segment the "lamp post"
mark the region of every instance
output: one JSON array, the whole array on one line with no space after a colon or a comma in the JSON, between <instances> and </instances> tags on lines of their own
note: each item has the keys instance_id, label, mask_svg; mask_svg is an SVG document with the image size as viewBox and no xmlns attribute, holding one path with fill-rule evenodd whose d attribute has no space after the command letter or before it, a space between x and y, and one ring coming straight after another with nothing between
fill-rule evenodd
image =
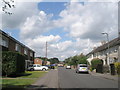
<instances>
[{"instance_id":1,"label":"lamp post","mask_svg":"<svg viewBox=\"0 0 120 90\"><path fill-rule=\"evenodd\" d=\"M109 54L110 56L109 45L109 34L107 33L101 33L107 35L108 47L108 61L109 61L108 65L110 65L110 58Z\"/></svg>"}]
</instances>

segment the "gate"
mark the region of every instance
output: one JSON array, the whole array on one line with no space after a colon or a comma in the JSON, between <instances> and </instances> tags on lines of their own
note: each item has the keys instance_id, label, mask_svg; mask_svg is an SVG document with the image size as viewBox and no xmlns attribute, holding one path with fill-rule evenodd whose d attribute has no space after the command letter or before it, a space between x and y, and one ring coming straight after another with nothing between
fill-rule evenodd
<instances>
[{"instance_id":1,"label":"gate","mask_svg":"<svg viewBox=\"0 0 120 90\"><path fill-rule=\"evenodd\" d=\"M103 73L103 64L98 64L96 70L97 73Z\"/></svg>"},{"instance_id":2,"label":"gate","mask_svg":"<svg viewBox=\"0 0 120 90\"><path fill-rule=\"evenodd\" d=\"M111 75L115 75L115 68L114 64L110 64L110 67Z\"/></svg>"}]
</instances>

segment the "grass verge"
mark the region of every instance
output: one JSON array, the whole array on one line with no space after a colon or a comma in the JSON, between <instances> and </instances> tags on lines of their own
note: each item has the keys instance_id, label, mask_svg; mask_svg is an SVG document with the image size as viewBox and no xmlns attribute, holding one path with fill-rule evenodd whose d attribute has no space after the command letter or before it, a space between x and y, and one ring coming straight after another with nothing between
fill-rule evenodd
<instances>
[{"instance_id":1,"label":"grass verge","mask_svg":"<svg viewBox=\"0 0 120 90\"><path fill-rule=\"evenodd\" d=\"M2 86L3 88L7 88L11 87L14 88L19 87L23 88L28 85L30 85L34 83L35 83L35 81L39 80L37 79L41 77L46 73L48 72L44 71L26 71L25 73L19 76L12 78L6 77L2 78Z\"/></svg>"}]
</instances>

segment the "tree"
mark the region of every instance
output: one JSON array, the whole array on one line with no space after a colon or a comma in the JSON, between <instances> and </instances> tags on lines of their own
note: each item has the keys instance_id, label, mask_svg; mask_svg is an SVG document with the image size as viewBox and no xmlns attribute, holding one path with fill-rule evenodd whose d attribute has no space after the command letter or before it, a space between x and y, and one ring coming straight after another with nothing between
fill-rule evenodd
<instances>
[{"instance_id":1,"label":"tree","mask_svg":"<svg viewBox=\"0 0 120 90\"><path fill-rule=\"evenodd\" d=\"M59 63L59 59L57 58L51 58L47 60L50 61L51 64Z\"/></svg>"},{"instance_id":2,"label":"tree","mask_svg":"<svg viewBox=\"0 0 120 90\"><path fill-rule=\"evenodd\" d=\"M78 57L78 63L81 64L88 64L87 57L81 53Z\"/></svg>"},{"instance_id":3,"label":"tree","mask_svg":"<svg viewBox=\"0 0 120 90\"><path fill-rule=\"evenodd\" d=\"M87 57L81 53L80 55L76 55L72 57L70 57L66 59L65 58L65 63L69 65L73 65L76 66L78 64L88 64Z\"/></svg>"},{"instance_id":4,"label":"tree","mask_svg":"<svg viewBox=\"0 0 120 90\"><path fill-rule=\"evenodd\" d=\"M14 1L15 0L3 0L3 4L2 11L3 11L8 14L11 15L13 13L9 11L9 9L14 8L15 8Z\"/></svg>"},{"instance_id":5,"label":"tree","mask_svg":"<svg viewBox=\"0 0 120 90\"><path fill-rule=\"evenodd\" d=\"M91 63L92 69L97 69L97 65L99 64L103 64L103 61L101 60L102 59L96 58L92 60Z\"/></svg>"}]
</instances>

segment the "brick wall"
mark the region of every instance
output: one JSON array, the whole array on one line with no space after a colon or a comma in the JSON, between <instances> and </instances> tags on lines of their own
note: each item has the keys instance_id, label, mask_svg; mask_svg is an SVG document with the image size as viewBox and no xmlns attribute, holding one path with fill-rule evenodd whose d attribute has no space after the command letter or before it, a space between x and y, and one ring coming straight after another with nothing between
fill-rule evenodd
<instances>
[{"instance_id":1,"label":"brick wall","mask_svg":"<svg viewBox=\"0 0 120 90\"><path fill-rule=\"evenodd\" d=\"M37 58L35 59L34 60L34 64L38 64L42 65L42 60L38 58Z\"/></svg>"},{"instance_id":2,"label":"brick wall","mask_svg":"<svg viewBox=\"0 0 120 90\"><path fill-rule=\"evenodd\" d=\"M16 44L13 40L9 39L8 47L9 51L15 51L15 46Z\"/></svg>"}]
</instances>

